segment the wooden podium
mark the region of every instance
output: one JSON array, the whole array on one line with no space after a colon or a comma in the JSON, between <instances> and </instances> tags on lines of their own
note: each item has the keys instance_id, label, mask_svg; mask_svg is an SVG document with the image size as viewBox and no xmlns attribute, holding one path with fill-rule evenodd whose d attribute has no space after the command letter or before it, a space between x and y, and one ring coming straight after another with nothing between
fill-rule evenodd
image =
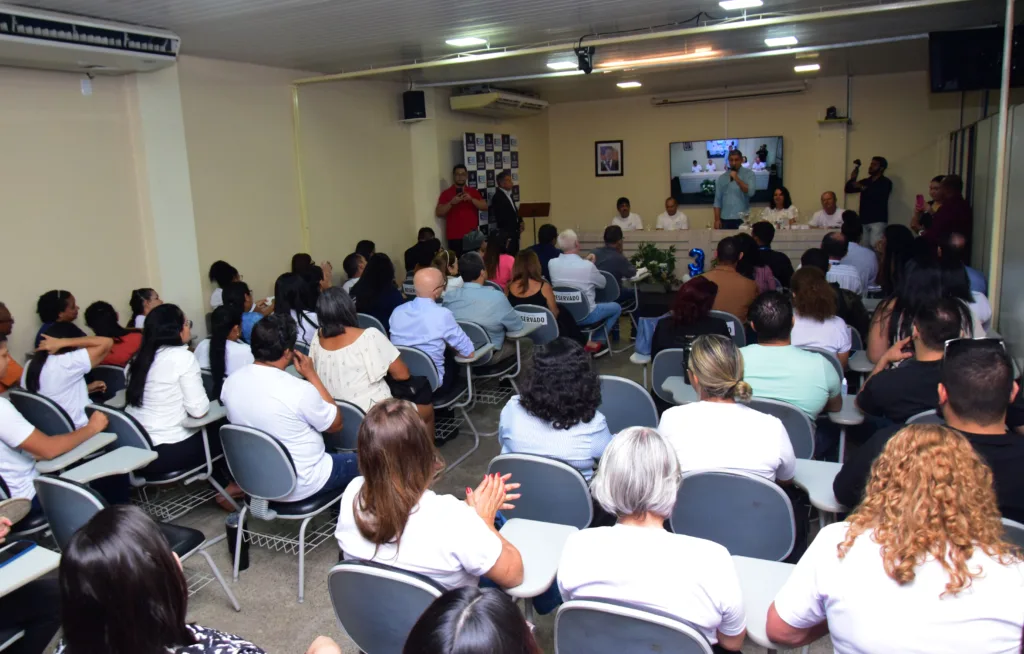
<instances>
[{"instance_id":1,"label":"wooden podium","mask_svg":"<svg viewBox=\"0 0 1024 654\"><path fill-rule=\"evenodd\" d=\"M538 243L536 220L538 218L547 218L550 214L550 202L542 203L521 203L519 206L519 217L525 219L532 219L532 230L534 238L534 244Z\"/></svg>"}]
</instances>

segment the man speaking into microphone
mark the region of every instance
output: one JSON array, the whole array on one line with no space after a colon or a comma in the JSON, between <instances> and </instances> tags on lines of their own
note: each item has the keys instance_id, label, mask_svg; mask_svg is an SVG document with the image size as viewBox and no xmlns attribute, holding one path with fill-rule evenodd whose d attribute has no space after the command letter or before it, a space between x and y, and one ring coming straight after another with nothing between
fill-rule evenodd
<instances>
[{"instance_id":1,"label":"man speaking into microphone","mask_svg":"<svg viewBox=\"0 0 1024 654\"><path fill-rule=\"evenodd\" d=\"M446 234L449 247L460 257L462 253L462 238L469 232L479 228L479 212L488 210L487 203L475 189L468 185L468 172L466 166L458 164L452 169L453 185L441 192L435 211L435 216L446 219Z\"/></svg>"},{"instance_id":2,"label":"man speaking into microphone","mask_svg":"<svg viewBox=\"0 0 1024 654\"><path fill-rule=\"evenodd\" d=\"M714 229L738 229L742 222L742 218L739 214L749 214L750 208L750 201L755 193L755 174L751 169L742 167L743 154L738 150L734 149L729 152L728 161L729 169L716 180L714 207Z\"/></svg>"}]
</instances>

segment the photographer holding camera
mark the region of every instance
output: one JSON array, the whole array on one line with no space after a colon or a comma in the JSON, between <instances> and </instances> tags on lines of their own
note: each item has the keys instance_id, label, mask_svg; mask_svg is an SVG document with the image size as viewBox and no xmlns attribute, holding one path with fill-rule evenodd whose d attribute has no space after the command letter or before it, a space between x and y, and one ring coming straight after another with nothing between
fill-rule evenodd
<instances>
[{"instance_id":1,"label":"photographer holding camera","mask_svg":"<svg viewBox=\"0 0 1024 654\"><path fill-rule=\"evenodd\" d=\"M859 159L854 161L855 166L845 187L845 193L861 193L859 213L867 240L866 246L872 247L881 239L888 221L888 203L892 188L892 181L884 175L887 165L887 161L884 157L876 156L871 159L868 171L869 176L858 181L861 163Z\"/></svg>"}]
</instances>

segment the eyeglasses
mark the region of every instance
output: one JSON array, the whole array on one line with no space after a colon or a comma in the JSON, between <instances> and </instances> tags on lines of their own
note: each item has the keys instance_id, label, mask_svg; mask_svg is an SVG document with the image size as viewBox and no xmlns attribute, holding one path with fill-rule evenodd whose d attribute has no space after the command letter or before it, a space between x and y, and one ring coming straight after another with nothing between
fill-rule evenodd
<instances>
[{"instance_id":1,"label":"eyeglasses","mask_svg":"<svg viewBox=\"0 0 1024 654\"><path fill-rule=\"evenodd\" d=\"M966 337L957 338L946 340L944 344L944 359L952 352L963 351L970 349L980 349L1006 352L1005 342L1000 338L988 338L974 339Z\"/></svg>"}]
</instances>

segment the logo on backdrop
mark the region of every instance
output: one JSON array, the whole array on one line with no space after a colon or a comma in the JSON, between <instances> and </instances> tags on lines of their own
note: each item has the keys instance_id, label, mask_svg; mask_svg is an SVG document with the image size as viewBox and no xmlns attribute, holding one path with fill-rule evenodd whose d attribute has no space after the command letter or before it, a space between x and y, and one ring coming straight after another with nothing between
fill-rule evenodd
<instances>
[{"instance_id":1,"label":"logo on backdrop","mask_svg":"<svg viewBox=\"0 0 1024 654\"><path fill-rule=\"evenodd\" d=\"M519 174L517 170L513 170L511 173L513 183L518 186L519 180Z\"/></svg>"},{"instance_id":2,"label":"logo on backdrop","mask_svg":"<svg viewBox=\"0 0 1024 654\"><path fill-rule=\"evenodd\" d=\"M494 139L492 134L484 134L485 144L485 150L488 152L493 152L494 148Z\"/></svg>"},{"instance_id":3,"label":"logo on backdrop","mask_svg":"<svg viewBox=\"0 0 1024 654\"><path fill-rule=\"evenodd\" d=\"M476 167L478 171L486 170L486 163L485 158L482 152L477 154L476 163Z\"/></svg>"},{"instance_id":4,"label":"logo on backdrop","mask_svg":"<svg viewBox=\"0 0 1024 654\"><path fill-rule=\"evenodd\" d=\"M488 152L486 155L486 167L491 170L495 165L495 159L494 154Z\"/></svg>"},{"instance_id":5,"label":"logo on backdrop","mask_svg":"<svg viewBox=\"0 0 1024 654\"><path fill-rule=\"evenodd\" d=\"M512 192L512 198L515 203L518 203L520 198L520 190L518 185L514 185Z\"/></svg>"},{"instance_id":6,"label":"logo on backdrop","mask_svg":"<svg viewBox=\"0 0 1024 654\"><path fill-rule=\"evenodd\" d=\"M476 188L477 184L477 172L474 170L468 172L468 180L467 182L468 186Z\"/></svg>"},{"instance_id":7,"label":"logo on backdrop","mask_svg":"<svg viewBox=\"0 0 1024 654\"><path fill-rule=\"evenodd\" d=\"M511 147L511 137L507 134L501 135L502 147L502 151L509 151Z\"/></svg>"},{"instance_id":8,"label":"logo on backdrop","mask_svg":"<svg viewBox=\"0 0 1024 654\"><path fill-rule=\"evenodd\" d=\"M501 162L503 168L507 169L511 167L511 157L509 152L503 152L501 155Z\"/></svg>"},{"instance_id":9,"label":"logo on backdrop","mask_svg":"<svg viewBox=\"0 0 1024 654\"><path fill-rule=\"evenodd\" d=\"M486 183L488 188L492 188L495 187L495 170L486 170Z\"/></svg>"},{"instance_id":10,"label":"logo on backdrop","mask_svg":"<svg viewBox=\"0 0 1024 654\"><path fill-rule=\"evenodd\" d=\"M483 151L484 147L484 137L481 133L476 136L476 151Z\"/></svg>"},{"instance_id":11,"label":"logo on backdrop","mask_svg":"<svg viewBox=\"0 0 1024 654\"><path fill-rule=\"evenodd\" d=\"M518 151L511 151L510 154L510 167L515 168L519 168L519 155Z\"/></svg>"},{"instance_id":12,"label":"logo on backdrop","mask_svg":"<svg viewBox=\"0 0 1024 654\"><path fill-rule=\"evenodd\" d=\"M475 134L471 133L465 133L465 142L466 150L471 152L476 150L476 139Z\"/></svg>"}]
</instances>

